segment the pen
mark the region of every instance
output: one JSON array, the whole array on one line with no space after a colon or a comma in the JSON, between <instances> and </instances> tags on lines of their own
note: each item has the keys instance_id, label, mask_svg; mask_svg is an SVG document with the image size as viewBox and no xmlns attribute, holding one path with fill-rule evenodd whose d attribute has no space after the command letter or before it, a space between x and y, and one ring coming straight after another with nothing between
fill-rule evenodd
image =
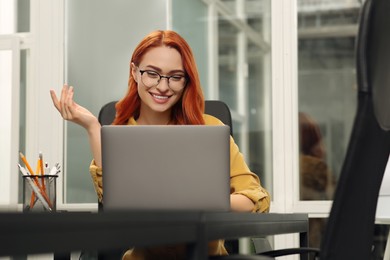
<instances>
[{"instance_id":1,"label":"pen","mask_svg":"<svg viewBox=\"0 0 390 260\"><path fill-rule=\"evenodd\" d=\"M31 178L27 178L27 180L29 184L35 193L37 197L41 202L44 207L49 211L52 211L51 207L49 205L41 193L38 187L33 181ZM18 165L18 166L22 174L22 175L26 176L30 176L29 175L23 167L19 164Z\"/></svg>"},{"instance_id":2,"label":"pen","mask_svg":"<svg viewBox=\"0 0 390 260\"><path fill-rule=\"evenodd\" d=\"M60 168L58 164L57 164L51 168L49 175L56 175L60 172Z\"/></svg>"},{"instance_id":3,"label":"pen","mask_svg":"<svg viewBox=\"0 0 390 260\"><path fill-rule=\"evenodd\" d=\"M45 162L45 175L48 175L49 173L49 166L48 162Z\"/></svg>"}]
</instances>

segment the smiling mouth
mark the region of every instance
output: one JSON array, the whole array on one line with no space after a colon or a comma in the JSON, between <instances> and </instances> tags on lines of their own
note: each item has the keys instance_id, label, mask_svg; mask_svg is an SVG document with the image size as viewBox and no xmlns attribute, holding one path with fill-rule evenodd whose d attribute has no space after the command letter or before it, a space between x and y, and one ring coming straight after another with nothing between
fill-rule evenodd
<instances>
[{"instance_id":1,"label":"smiling mouth","mask_svg":"<svg viewBox=\"0 0 390 260\"><path fill-rule=\"evenodd\" d=\"M159 95L151 93L151 94L153 97L154 98L160 100L166 100L171 96L167 96Z\"/></svg>"}]
</instances>

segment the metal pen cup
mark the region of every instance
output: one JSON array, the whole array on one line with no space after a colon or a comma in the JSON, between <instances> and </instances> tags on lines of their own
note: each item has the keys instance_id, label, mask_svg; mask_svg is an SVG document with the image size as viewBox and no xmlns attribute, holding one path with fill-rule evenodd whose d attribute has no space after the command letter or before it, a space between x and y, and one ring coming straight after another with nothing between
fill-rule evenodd
<instances>
[{"instance_id":1,"label":"metal pen cup","mask_svg":"<svg viewBox=\"0 0 390 260\"><path fill-rule=\"evenodd\" d=\"M59 175L28 175L23 177L23 212L56 212L56 180Z\"/></svg>"}]
</instances>

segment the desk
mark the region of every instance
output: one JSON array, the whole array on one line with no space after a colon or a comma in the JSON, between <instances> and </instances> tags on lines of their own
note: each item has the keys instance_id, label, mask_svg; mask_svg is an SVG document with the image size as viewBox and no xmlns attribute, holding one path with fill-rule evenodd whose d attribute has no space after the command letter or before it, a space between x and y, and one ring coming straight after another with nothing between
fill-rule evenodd
<instances>
[{"instance_id":1,"label":"desk","mask_svg":"<svg viewBox=\"0 0 390 260\"><path fill-rule=\"evenodd\" d=\"M169 244L184 243L188 245L188 259L207 259L207 241L217 239L230 239L242 237L295 233L300 233L300 241L302 246L307 246L308 214L278 214L274 213L266 214L240 213L185 212L137 211L130 212L82 213L78 212L60 213L0 213L0 256L23 254L45 253L54 252L62 253L81 250L105 250L127 248L134 246L139 247Z\"/></svg>"},{"instance_id":2,"label":"desk","mask_svg":"<svg viewBox=\"0 0 390 260\"><path fill-rule=\"evenodd\" d=\"M389 209L390 201L390 195L380 195L378 198L376 214L375 224L388 225L390 225L390 207ZM386 244L385 249L384 257L383 260L390 260L390 233L389 231Z\"/></svg>"},{"instance_id":3,"label":"desk","mask_svg":"<svg viewBox=\"0 0 390 260\"><path fill-rule=\"evenodd\" d=\"M383 260L390 260L390 233L389 231L387 238ZM390 225L390 218L384 218L376 217L375 222L375 224L384 225Z\"/></svg>"}]
</instances>

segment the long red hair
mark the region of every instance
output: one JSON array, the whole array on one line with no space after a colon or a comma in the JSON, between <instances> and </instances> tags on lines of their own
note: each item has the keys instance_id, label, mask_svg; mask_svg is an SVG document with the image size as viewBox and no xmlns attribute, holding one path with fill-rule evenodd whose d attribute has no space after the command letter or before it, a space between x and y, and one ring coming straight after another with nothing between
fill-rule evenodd
<instances>
[{"instance_id":1,"label":"long red hair","mask_svg":"<svg viewBox=\"0 0 390 260\"><path fill-rule=\"evenodd\" d=\"M144 55L152 48L163 46L167 46L176 49L181 55L185 72L187 76L187 82L181 98L172 108L171 120L173 124L201 125L205 124L203 117L204 109L204 98L200 83L198 72L193 54L191 49L187 42L176 32L168 30L160 30L149 33L138 45L133 52L130 64L133 63L138 67ZM127 124L129 118L133 117L136 119L139 117L141 101L137 89L137 83L131 75L131 65L130 67L130 74L128 84L128 89L127 93L123 99L117 102L116 107L116 117L113 123L115 125L122 125Z\"/></svg>"}]
</instances>

